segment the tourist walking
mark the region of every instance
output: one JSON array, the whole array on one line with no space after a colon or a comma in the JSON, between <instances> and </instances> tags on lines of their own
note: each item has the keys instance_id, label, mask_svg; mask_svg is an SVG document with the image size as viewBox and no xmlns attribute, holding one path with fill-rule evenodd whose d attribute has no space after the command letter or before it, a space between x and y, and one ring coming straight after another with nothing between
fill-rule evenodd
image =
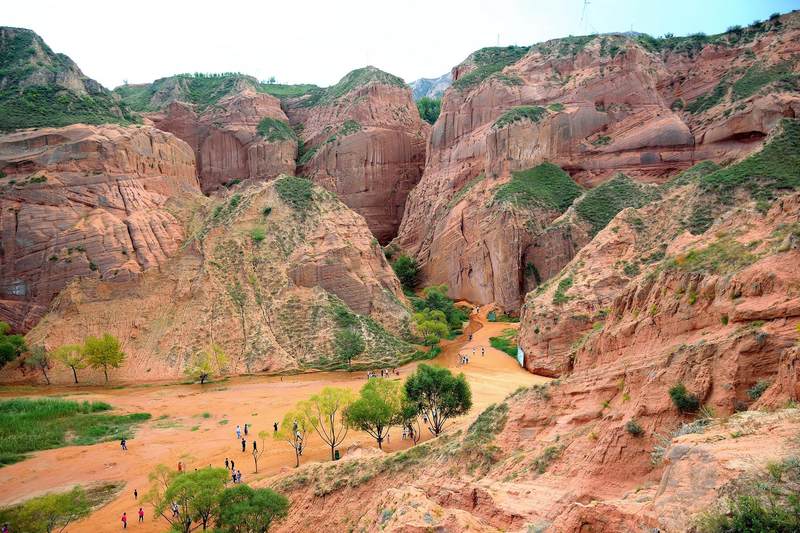
<instances>
[{"instance_id":1,"label":"tourist walking","mask_svg":"<svg viewBox=\"0 0 800 533\"><path fill-rule=\"evenodd\" d=\"M127 527L127 517L126 512L123 512L123 514L121 518L121 521L123 525L123 529L126 529Z\"/></svg>"},{"instance_id":2,"label":"tourist walking","mask_svg":"<svg viewBox=\"0 0 800 533\"><path fill-rule=\"evenodd\" d=\"M257 441L254 439L252 443L253 445L253 452L257 452Z\"/></svg>"},{"instance_id":3,"label":"tourist walking","mask_svg":"<svg viewBox=\"0 0 800 533\"><path fill-rule=\"evenodd\" d=\"M122 452L123 451L127 451L127 442L125 438L122 438L120 442Z\"/></svg>"},{"instance_id":4,"label":"tourist walking","mask_svg":"<svg viewBox=\"0 0 800 533\"><path fill-rule=\"evenodd\" d=\"M276 422L275 421L273 425L274 427L274 432L278 432L278 423Z\"/></svg>"},{"instance_id":5,"label":"tourist walking","mask_svg":"<svg viewBox=\"0 0 800 533\"><path fill-rule=\"evenodd\" d=\"M134 498L137 499L138 499L138 490L136 489L134 489L133 494L134 494Z\"/></svg>"},{"instance_id":6,"label":"tourist walking","mask_svg":"<svg viewBox=\"0 0 800 533\"><path fill-rule=\"evenodd\" d=\"M242 481L242 474L240 470L237 470L237 483L241 483Z\"/></svg>"},{"instance_id":7,"label":"tourist walking","mask_svg":"<svg viewBox=\"0 0 800 533\"><path fill-rule=\"evenodd\" d=\"M245 423L244 426L244 435L247 436L248 434L248 425L250 424Z\"/></svg>"},{"instance_id":8,"label":"tourist walking","mask_svg":"<svg viewBox=\"0 0 800 533\"><path fill-rule=\"evenodd\" d=\"M485 354L485 349L482 345L481 350L481 356L483 357Z\"/></svg>"},{"instance_id":9,"label":"tourist walking","mask_svg":"<svg viewBox=\"0 0 800 533\"><path fill-rule=\"evenodd\" d=\"M242 437L242 432L241 427L237 424L236 429L235 427L235 432L237 440L241 439Z\"/></svg>"},{"instance_id":10,"label":"tourist walking","mask_svg":"<svg viewBox=\"0 0 800 533\"><path fill-rule=\"evenodd\" d=\"M246 441L243 437L241 441L242 448L242 452L245 452L246 450Z\"/></svg>"},{"instance_id":11,"label":"tourist walking","mask_svg":"<svg viewBox=\"0 0 800 533\"><path fill-rule=\"evenodd\" d=\"M143 523L144 521L144 512L142 507L140 507L138 513L138 521L139 523Z\"/></svg>"},{"instance_id":12,"label":"tourist walking","mask_svg":"<svg viewBox=\"0 0 800 533\"><path fill-rule=\"evenodd\" d=\"M234 470L235 466L234 460L232 459L231 458L230 465L231 470Z\"/></svg>"},{"instance_id":13,"label":"tourist walking","mask_svg":"<svg viewBox=\"0 0 800 533\"><path fill-rule=\"evenodd\" d=\"M179 512L179 508L176 502L173 501L171 505L172 514L172 518L180 517Z\"/></svg>"},{"instance_id":14,"label":"tourist walking","mask_svg":"<svg viewBox=\"0 0 800 533\"><path fill-rule=\"evenodd\" d=\"M225 468L228 469L229 469L229 460L226 456L225 461Z\"/></svg>"}]
</instances>

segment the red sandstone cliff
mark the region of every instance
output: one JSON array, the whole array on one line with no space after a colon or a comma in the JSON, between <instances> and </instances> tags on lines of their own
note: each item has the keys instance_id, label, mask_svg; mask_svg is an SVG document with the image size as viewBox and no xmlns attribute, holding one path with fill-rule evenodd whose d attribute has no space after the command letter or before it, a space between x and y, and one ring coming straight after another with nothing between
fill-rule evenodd
<instances>
[{"instance_id":1,"label":"red sandstone cliff","mask_svg":"<svg viewBox=\"0 0 800 533\"><path fill-rule=\"evenodd\" d=\"M522 237L512 224L513 243L499 243L490 235L503 233L507 221L488 200L497 186L508 181L511 173L547 161L563 166L579 184L591 187L620 171L641 181L663 182L665 178L702 160L729 161L756 148L782 117L800 116L800 99L793 83L777 81L782 71L797 76L798 18L794 13L764 26L749 40L728 35L719 41L694 48L659 48L644 41L617 35L560 39L525 48L495 48L478 51L453 70L454 85L445 93L441 114L430 134L425 174L410 195L396 244L419 260L428 281L449 284L452 296L468 298L481 303L495 302L505 309L517 310L529 285L525 278L525 265L549 263L548 274L556 273L586 240L579 238L559 252L561 259L554 263L545 248L531 249L529 242L551 241L553 233L541 234L548 224L529 224ZM541 214L533 218L553 219L552 215Z\"/></svg>"},{"instance_id":2,"label":"red sandstone cliff","mask_svg":"<svg viewBox=\"0 0 800 533\"><path fill-rule=\"evenodd\" d=\"M129 280L146 270L161 265L176 252L184 238L183 224L173 215L181 201L190 201L200 195L192 152L188 145L174 136L149 127L89 126L76 125L63 128L48 128L0 136L0 169L5 175L0 181L0 278L2 285L0 300L0 319L23 331L32 327L46 311L51 299L73 279L80 277L108 280Z\"/></svg>"},{"instance_id":3,"label":"red sandstone cliff","mask_svg":"<svg viewBox=\"0 0 800 533\"><path fill-rule=\"evenodd\" d=\"M409 89L398 79L371 66L348 73L337 85L305 97L286 101L286 111L292 124L300 126L305 155L301 158L298 172L337 194L345 204L364 216L372 232L382 244L395 237L403 215L407 196L420 179L425 161L425 143L429 128L420 118Z\"/></svg>"}]
</instances>

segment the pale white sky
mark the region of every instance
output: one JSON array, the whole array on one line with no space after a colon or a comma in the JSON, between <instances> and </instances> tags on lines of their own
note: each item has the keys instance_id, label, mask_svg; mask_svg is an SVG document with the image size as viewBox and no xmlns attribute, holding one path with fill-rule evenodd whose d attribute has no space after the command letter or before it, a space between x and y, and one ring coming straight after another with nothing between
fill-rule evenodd
<instances>
[{"instance_id":1,"label":"pale white sky","mask_svg":"<svg viewBox=\"0 0 800 533\"><path fill-rule=\"evenodd\" d=\"M584 13L584 0L461 0L447 1L425 0L355 0L341 1L297 0L237 2L230 0L204 1L138 0L125 2L89 0L2 1L0 24L34 29L56 51L69 55L87 75L111 88L124 82L139 83L181 72L240 71L264 79L274 74L279 82L331 85L352 69L371 64L411 81L420 77L435 77L447 72L473 51L484 46L515 44L527 45L551 38L600 32L636 30L657 35L669 32L680 35L701 31L715 34L734 24L745 25L775 13L800 8L800 0L591 0Z\"/></svg>"}]
</instances>

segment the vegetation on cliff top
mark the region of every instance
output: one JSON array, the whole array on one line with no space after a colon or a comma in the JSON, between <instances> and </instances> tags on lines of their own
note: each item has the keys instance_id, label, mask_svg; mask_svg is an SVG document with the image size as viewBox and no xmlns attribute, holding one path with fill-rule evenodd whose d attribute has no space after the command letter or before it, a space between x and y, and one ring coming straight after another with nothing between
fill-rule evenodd
<instances>
[{"instance_id":1,"label":"vegetation on cliff top","mask_svg":"<svg viewBox=\"0 0 800 533\"><path fill-rule=\"evenodd\" d=\"M430 124L434 124L439 116L441 107L441 98L432 98L425 96L416 101L416 104L421 118Z\"/></svg>"},{"instance_id":2,"label":"vegetation on cliff top","mask_svg":"<svg viewBox=\"0 0 800 533\"><path fill-rule=\"evenodd\" d=\"M301 107L310 107L332 103L345 95L358 88L372 83L376 83L403 88L407 88L405 82L400 78L372 66L369 66L354 70L345 75L338 83L326 88L315 88L310 90L307 97L299 101L297 105Z\"/></svg>"},{"instance_id":3,"label":"vegetation on cliff top","mask_svg":"<svg viewBox=\"0 0 800 533\"><path fill-rule=\"evenodd\" d=\"M459 91L471 88L490 76L501 71L506 67L516 62L527 54L531 47L524 46L509 46L505 47L491 47L483 48L471 54L467 61L473 63L476 67L471 71L462 75L453 82L452 86Z\"/></svg>"},{"instance_id":4,"label":"vegetation on cliff top","mask_svg":"<svg viewBox=\"0 0 800 533\"><path fill-rule=\"evenodd\" d=\"M516 106L505 112L494 122L493 127L495 129L500 129L510 125L518 121L526 120L535 123L539 122L548 112L545 108L537 106L531 106L526 105L522 106Z\"/></svg>"},{"instance_id":5,"label":"vegetation on cliff top","mask_svg":"<svg viewBox=\"0 0 800 533\"><path fill-rule=\"evenodd\" d=\"M495 203L509 203L519 207L530 207L534 205L540 205L564 212L581 193L581 189L566 172L556 165L546 162L527 170L513 172L511 181L498 187L495 191L494 199Z\"/></svg>"}]
</instances>

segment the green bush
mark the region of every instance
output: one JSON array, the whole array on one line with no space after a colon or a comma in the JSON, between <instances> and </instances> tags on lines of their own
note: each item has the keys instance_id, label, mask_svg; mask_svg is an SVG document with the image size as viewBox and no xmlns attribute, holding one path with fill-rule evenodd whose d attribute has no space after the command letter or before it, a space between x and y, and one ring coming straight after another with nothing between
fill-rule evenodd
<instances>
[{"instance_id":1,"label":"green bush","mask_svg":"<svg viewBox=\"0 0 800 533\"><path fill-rule=\"evenodd\" d=\"M639 437L644 434L644 430L640 424L634 419L630 419L625 425L625 428L628 433L635 437Z\"/></svg>"},{"instance_id":2,"label":"green bush","mask_svg":"<svg viewBox=\"0 0 800 533\"><path fill-rule=\"evenodd\" d=\"M266 237L266 233L263 227L258 226L251 229L250 232L250 236L253 242L257 244L262 242Z\"/></svg>"},{"instance_id":3,"label":"green bush","mask_svg":"<svg viewBox=\"0 0 800 533\"><path fill-rule=\"evenodd\" d=\"M494 337L490 337L490 345L494 348L502 351L515 358L517 357L518 348L517 341L517 336L518 330L510 328L505 330L501 336Z\"/></svg>"},{"instance_id":4,"label":"green bush","mask_svg":"<svg viewBox=\"0 0 800 533\"><path fill-rule=\"evenodd\" d=\"M749 389L747 391L748 396L753 400L757 400L767 389L770 385L770 381L760 380Z\"/></svg>"},{"instance_id":5,"label":"green bush","mask_svg":"<svg viewBox=\"0 0 800 533\"><path fill-rule=\"evenodd\" d=\"M509 203L521 207L531 207L535 205L539 205L551 208L563 213L581 193L581 189L566 172L556 165L549 163L544 163L527 170L512 173L512 179L507 183L496 188L494 196L494 203Z\"/></svg>"},{"instance_id":6,"label":"green bush","mask_svg":"<svg viewBox=\"0 0 800 533\"><path fill-rule=\"evenodd\" d=\"M526 120L535 123L539 122L542 118L548 114L547 110L542 107L525 105L514 107L504 113L493 123L493 128L500 129L508 126L516 122Z\"/></svg>"},{"instance_id":7,"label":"green bush","mask_svg":"<svg viewBox=\"0 0 800 533\"><path fill-rule=\"evenodd\" d=\"M566 292L571 288L573 284L573 280L571 276L568 276L561 279L558 284L552 300L553 304L560 305L567 302L572 298L566 296Z\"/></svg>"},{"instance_id":8,"label":"green bush","mask_svg":"<svg viewBox=\"0 0 800 533\"><path fill-rule=\"evenodd\" d=\"M744 99L755 94L762 88L771 84L775 84L778 90L793 92L800 90L800 75L793 73L793 61L783 61L771 66L765 66L759 63L754 64L747 70L743 76L733 83L733 96L734 100Z\"/></svg>"},{"instance_id":9,"label":"green bush","mask_svg":"<svg viewBox=\"0 0 800 533\"><path fill-rule=\"evenodd\" d=\"M302 214L308 213L313 204L313 183L308 179L291 176L287 176L276 180L275 187L278 194L284 202L294 209Z\"/></svg>"},{"instance_id":10,"label":"green bush","mask_svg":"<svg viewBox=\"0 0 800 533\"><path fill-rule=\"evenodd\" d=\"M696 412L700 407L699 399L693 394L689 393L684 384L678 383L669 389L669 396L678 410L684 413L689 413Z\"/></svg>"},{"instance_id":11,"label":"green bush","mask_svg":"<svg viewBox=\"0 0 800 533\"><path fill-rule=\"evenodd\" d=\"M400 281L403 287L408 290L412 290L419 284L419 266L416 260L402 253L392 264L392 268Z\"/></svg>"},{"instance_id":12,"label":"green bush","mask_svg":"<svg viewBox=\"0 0 800 533\"><path fill-rule=\"evenodd\" d=\"M264 117L259 123L256 132L268 142L277 142L293 140L298 140L295 132L287 122L270 117Z\"/></svg>"},{"instance_id":13,"label":"green bush","mask_svg":"<svg viewBox=\"0 0 800 533\"><path fill-rule=\"evenodd\" d=\"M434 124L439 116L441 107L441 98L431 98L423 95L416 103L420 117L430 124Z\"/></svg>"}]
</instances>

